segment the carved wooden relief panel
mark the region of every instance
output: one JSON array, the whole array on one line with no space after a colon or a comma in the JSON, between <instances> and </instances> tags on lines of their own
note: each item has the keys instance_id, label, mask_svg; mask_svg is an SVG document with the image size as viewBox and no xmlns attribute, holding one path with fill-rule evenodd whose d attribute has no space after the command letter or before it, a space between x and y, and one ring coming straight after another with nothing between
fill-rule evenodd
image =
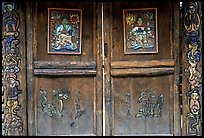
<instances>
[{"instance_id":1,"label":"carved wooden relief panel","mask_svg":"<svg viewBox=\"0 0 204 138\"><path fill-rule=\"evenodd\" d=\"M20 75L21 71L20 64L21 66L20 51L20 39L21 35L19 30L20 22L20 18L18 13L16 10L16 4L13 2L2 2L2 54L3 52L2 58L3 72L2 76L3 82L3 90L4 106L1 108L4 108L4 113L2 133L4 135L22 135L22 134L25 129L24 127L23 129L23 123L21 115L18 113L22 110L21 106L22 106L20 101L21 101L22 90L20 88L21 83L20 82Z\"/></svg>"},{"instance_id":2,"label":"carved wooden relief panel","mask_svg":"<svg viewBox=\"0 0 204 138\"><path fill-rule=\"evenodd\" d=\"M142 77L144 78L138 77L134 78L132 77L126 78L124 81L124 78L113 78L112 83L114 84L112 90L113 92L111 97L115 97L112 100L112 104L115 109L111 111L114 117L113 120L112 128L114 128L113 133L115 135L120 135L127 134L131 135L154 134L161 134L161 129L164 136L165 135L171 134L170 119L172 116L171 110L169 111L172 98L171 99L172 93L172 87L167 85L158 85L157 83L161 81L166 84L170 83L171 76L162 76L158 77Z\"/></svg>"},{"instance_id":3,"label":"carved wooden relief panel","mask_svg":"<svg viewBox=\"0 0 204 138\"><path fill-rule=\"evenodd\" d=\"M41 97L42 97L41 108L43 112L45 115L49 115L50 117L55 116L59 118L63 116L62 112L64 109L64 100L67 100L69 96L70 92L68 90L64 93L59 89L55 89L51 92L53 93L52 102L50 103L48 103L47 93L46 90L44 90L40 89Z\"/></svg>"},{"instance_id":4,"label":"carved wooden relief panel","mask_svg":"<svg viewBox=\"0 0 204 138\"><path fill-rule=\"evenodd\" d=\"M202 45L201 36L202 31L201 26L201 19L199 11L199 6L200 6L198 2L184 2L183 5L183 24L185 32L185 46L187 47L187 51L185 59L187 59L187 68L186 66L183 73L188 74L188 79L187 77L188 85L189 85L188 92L184 92L184 95L188 97L188 107L189 109L187 114L184 114L184 116L187 116L188 123L187 124L187 131L188 135L202 135L202 85L201 87L202 81L202 68L201 49Z\"/></svg>"},{"instance_id":5,"label":"carved wooden relief panel","mask_svg":"<svg viewBox=\"0 0 204 138\"><path fill-rule=\"evenodd\" d=\"M157 96L155 95L157 91L156 89L152 91L148 90L144 90L146 91L140 93L140 98L139 96L138 102L139 102L141 107L138 111L138 113L134 116L137 117L146 117L150 116L155 117L161 117L162 115L162 110L164 102L163 94L161 94Z\"/></svg>"},{"instance_id":6,"label":"carved wooden relief panel","mask_svg":"<svg viewBox=\"0 0 204 138\"><path fill-rule=\"evenodd\" d=\"M36 90L37 114L36 119L37 117L37 123L38 135L80 135L82 134L93 135L95 131L96 119L95 111L96 101L94 100L94 96L96 91L94 87L89 87L87 83L95 83L93 78L90 77L86 78L71 77L67 78L60 77L56 79L39 77L34 80L40 83L35 86L40 89ZM77 84L77 87L73 86Z\"/></svg>"}]
</instances>

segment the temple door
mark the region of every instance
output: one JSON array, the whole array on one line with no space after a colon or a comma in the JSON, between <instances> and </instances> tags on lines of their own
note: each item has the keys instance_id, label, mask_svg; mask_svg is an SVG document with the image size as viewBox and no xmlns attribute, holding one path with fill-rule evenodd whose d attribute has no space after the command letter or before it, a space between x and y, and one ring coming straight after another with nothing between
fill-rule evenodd
<instances>
[{"instance_id":1,"label":"temple door","mask_svg":"<svg viewBox=\"0 0 204 138\"><path fill-rule=\"evenodd\" d=\"M100 19L101 13L99 4L92 2L88 3L72 2L43 2L39 3L27 3L26 23L27 27L27 55L28 61L27 70L28 68L27 76L28 102L28 135L102 135L102 79L101 74L102 72L100 42L101 44L101 26Z\"/></svg>"},{"instance_id":2,"label":"temple door","mask_svg":"<svg viewBox=\"0 0 204 138\"><path fill-rule=\"evenodd\" d=\"M178 58L179 52L179 3L164 2L159 1L157 2L118 2L104 3L104 42L105 56L104 58L105 68L105 135L180 135L181 128L180 123L179 90L178 92L179 81L177 81L179 78L179 62Z\"/></svg>"}]
</instances>

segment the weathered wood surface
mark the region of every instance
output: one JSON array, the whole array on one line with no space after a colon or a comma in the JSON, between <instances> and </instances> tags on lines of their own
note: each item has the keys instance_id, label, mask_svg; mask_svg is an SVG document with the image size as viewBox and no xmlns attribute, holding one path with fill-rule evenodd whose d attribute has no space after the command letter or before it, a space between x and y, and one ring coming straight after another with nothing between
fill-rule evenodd
<instances>
[{"instance_id":1,"label":"weathered wood surface","mask_svg":"<svg viewBox=\"0 0 204 138\"><path fill-rule=\"evenodd\" d=\"M175 70L173 84L174 86L173 91L171 98L172 96L172 101L174 113L172 118L174 123L174 127L173 125L172 128L174 136L180 136L181 134L181 119L180 98L179 100L180 95L180 91L181 91L179 87L180 83L180 74L181 70L180 65L181 67L181 63L180 59L181 55L180 50L181 52L180 43L180 32L179 24L181 20L180 19L180 12L179 7L180 9L180 3L178 2L173 2L172 5L172 11L173 9L172 16L172 23L171 27L172 33L172 47L173 59L175 62Z\"/></svg>"},{"instance_id":2,"label":"weathered wood surface","mask_svg":"<svg viewBox=\"0 0 204 138\"><path fill-rule=\"evenodd\" d=\"M180 128L178 117L180 117L179 111L175 111L179 109L178 100L178 92L177 87L178 84L175 80L175 73L178 73L178 62L179 58L176 52L178 47L178 35L175 29L173 33L173 28L178 29L178 21L171 21L178 15L178 11L172 15L173 11L172 2L168 1L166 2L158 1L156 2L120 2L104 3L104 35L105 43L107 43L108 48L108 52L105 58L105 80L106 114L105 118L106 124L106 135L175 135L179 134ZM123 9L149 8L150 7L157 8L158 28L158 43L159 52L156 54L124 54L124 50ZM164 101L165 107L162 117L150 118L146 117L140 118L135 118L134 116L139 110L140 103L138 102L140 93L148 89L157 89L157 93L162 93L165 97ZM126 97L126 92L131 92L130 99L131 107L127 104ZM127 110L129 110L131 115L127 117Z\"/></svg>"},{"instance_id":3,"label":"weathered wood surface","mask_svg":"<svg viewBox=\"0 0 204 138\"><path fill-rule=\"evenodd\" d=\"M166 75L173 74L174 72L174 68L170 68L170 67L168 68L142 68L126 69L112 69L111 71L111 75L114 76L153 76Z\"/></svg>"},{"instance_id":4,"label":"weathered wood surface","mask_svg":"<svg viewBox=\"0 0 204 138\"><path fill-rule=\"evenodd\" d=\"M65 62L61 61L35 61L34 64L34 68L37 69L41 69L45 68L54 69L58 68L67 69L96 69L96 62L93 62L89 61L91 62L79 61L63 61Z\"/></svg>"},{"instance_id":5,"label":"weathered wood surface","mask_svg":"<svg viewBox=\"0 0 204 138\"><path fill-rule=\"evenodd\" d=\"M27 110L28 116L27 114L28 120L28 134L29 136L33 136L36 135L36 130L35 128L36 124L35 115L36 117L35 111L35 107L34 102L35 104L34 93L34 83L33 66L33 52L35 52L33 49L33 45L35 45L36 41L34 41L36 36L35 30L36 28L36 23L35 25L36 20L36 16L35 3L26 3L26 28L27 48L26 46L27 52L27 82L26 80L27 88ZM28 9L30 10L27 10Z\"/></svg>"},{"instance_id":6,"label":"weathered wood surface","mask_svg":"<svg viewBox=\"0 0 204 138\"><path fill-rule=\"evenodd\" d=\"M29 30L34 34L30 37L29 50L26 52L30 54L28 58L29 66L32 66L28 72L32 80L29 85L32 92L28 94L32 98L29 107L31 112L29 113L30 117L29 126L30 131L28 135L92 135L102 135L102 76L101 53L101 29L101 20L100 22L101 11L100 4L98 3L67 2L62 4L62 2L42 2L34 4L34 10L29 9L28 16L32 17L31 24L28 25ZM59 8L78 9L82 9L82 45L81 43L82 51L81 55L73 55L47 54L47 26L48 8L55 8L53 7ZM53 100L57 98L54 94L54 92L59 89L63 92L69 91L70 93L66 101L65 98L57 104L53 103ZM45 113L42 109L49 106L54 107ZM47 95L42 95L42 90L46 91ZM52 116L48 116L50 112Z\"/></svg>"},{"instance_id":7,"label":"weathered wood surface","mask_svg":"<svg viewBox=\"0 0 204 138\"><path fill-rule=\"evenodd\" d=\"M160 60L152 60L136 61L115 61L111 62L111 68L129 68L144 67L144 68L147 67L174 67L174 63L175 64L173 59L169 59L163 60L164 59Z\"/></svg>"},{"instance_id":8,"label":"weathered wood surface","mask_svg":"<svg viewBox=\"0 0 204 138\"><path fill-rule=\"evenodd\" d=\"M90 76L94 75L95 77L96 73L96 70L74 70L58 69L34 69L34 75L47 75L45 76L50 75L64 76L71 75L83 75L87 76L88 74L88 76L92 75Z\"/></svg>"},{"instance_id":9,"label":"weathered wood surface","mask_svg":"<svg viewBox=\"0 0 204 138\"><path fill-rule=\"evenodd\" d=\"M27 90L26 83L25 83L27 79L26 76L26 48L25 50L26 44L26 36L24 35L26 27L25 19L26 15L25 10L25 3L18 3L17 5L19 9L20 23L20 41L20 56L21 54L20 61L21 65L20 66L20 85L20 90L22 90L21 95L21 97L19 99L21 103L21 114L23 125L23 131L22 135L25 136L26 136L28 132L27 125L28 125L27 122L28 117L27 114Z\"/></svg>"}]
</instances>

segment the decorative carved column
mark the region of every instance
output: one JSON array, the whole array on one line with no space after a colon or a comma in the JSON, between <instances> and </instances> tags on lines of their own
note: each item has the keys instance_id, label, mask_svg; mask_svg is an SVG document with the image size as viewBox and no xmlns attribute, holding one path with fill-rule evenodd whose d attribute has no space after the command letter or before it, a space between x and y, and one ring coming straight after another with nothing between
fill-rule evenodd
<instances>
[{"instance_id":1,"label":"decorative carved column","mask_svg":"<svg viewBox=\"0 0 204 138\"><path fill-rule=\"evenodd\" d=\"M201 52L202 43L201 38L202 40L202 28L201 30L202 24L202 13L201 9L202 3L198 2L184 2L183 4L182 15L183 37L183 55L182 59L183 63L183 74L182 81L183 103L183 112L184 122L182 135L195 135L199 136L202 135L202 85L201 87L202 81L202 50Z\"/></svg>"},{"instance_id":2,"label":"decorative carved column","mask_svg":"<svg viewBox=\"0 0 204 138\"><path fill-rule=\"evenodd\" d=\"M22 49L21 46L24 45L24 37L21 37L20 24L20 18L19 14L16 10L16 4L13 2L2 2L2 85L2 109L3 113L2 114L2 135L24 135L25 133L24 123L23 121L25 117L21 117L23 116L21 115L25 113L25 107L24 103L22 106L22 101L25 94L21 94L26 92L24 90L26 83L24 82L25 80L25 76L22 76L22 74L25 74L24 68L22 68L22 63L24 64L25 59L21 59L24 54ZM23 83L22 85L22 81L25 83L24 85Z\"/></svg>"}]
</instances>

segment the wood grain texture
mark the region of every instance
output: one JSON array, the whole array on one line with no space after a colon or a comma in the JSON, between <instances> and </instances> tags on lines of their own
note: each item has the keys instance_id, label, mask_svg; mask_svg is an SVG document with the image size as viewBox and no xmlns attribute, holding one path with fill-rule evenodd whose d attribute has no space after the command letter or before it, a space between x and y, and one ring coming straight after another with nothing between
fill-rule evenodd
<instances>
[{"instance_id":1,"label":"wood grain texture","mask_svg":"<svg viewBox=\"0 0 204 138\"><path fill-rule=\"evenodd\" d=\"M111 75L114 76L131 76L129 75L134 76L153 76L166 75L173 74L174 72L174 68L168 67L170 68L142 68L126 69L112 69L111 71Z\"/></svg>"},{"instance_id":2,"label":"wood grain texture","mask_svg":"<svg viewBox=\"0 0 204 138\"><path fill-rule=\"evenodd\" d=\"M96 69L96 62L92 61L93 62L89 61L91 62L79 61L64 61L66 62L58 61L35 61L34 64L34 68L37 69L41 69L45 68L54 69L58 68L59 70L59 68L66 69Z\"/></svg>"},{"instance_id":3,"label":"wood grain texture","mask_svg":"<svg viewBox=\"0 0 204 138\"><path fill-rule=\"evenodd\" d=\"M174 93L172 94L173 98L171 98L175 101L173 101L174 107L173 121L174 123L173 132L175 136L180 136L181 134L181 116L177 116L180 115L181 115L180 105L180 101L179 99L180 95L180 91L179 87L180 83L180 72L181 72L180 68L181 64L180 57L181 57L180 53L181 47L180 49L179 31L179 27L180 17L179 12L180 4L179 2L175 2L173 3L172 4L172 11L173 9L172 16L172 42L173 54L173 58L175 62L175 70L173 83L174 85L174 90L173 88Z\"/></svg>"},{"instance_id":4,"label":"wood grain texture","mask_svg":"<svg viewBox=\"0 0 204 138\"><path fill-rule=\"evenodd\" d=\"M174 60L170 59L163 60L163 59L161 60L152 60L136 61L115 61L111 62L111 68L130 68L145 67L143 68L148 67L174 67Z\"/></svg>"},{"instance_id":5,"label":"wood grain texture","mask_svg":"<svg viewBox=\"0 0 204 138\"><path fill-rule=\"evenodd\" d=\"M26 11L26 35L27 41L26 43L28 47L27 48L27 79L26 83L27 87L27 103L28 121L28 135L31 136L36 135L36 131L35 126L36 128L35 115L35 107L34 102L35 104L34 97L34 90L33 92L34 87L33 64L33 50L35 35L34 31L35 27L34 27L36 16L35 3L26 3L26 9L30 9Z\"/></svg>"},{"instance_id":6,"label":"wood grain texture","mask_svg":"<svg viewBox=\"0 0 204 138\"><path fill-rule=\"evenodd\" d=\"M173 88L172 81L171 81L173 77L172 75L167 75L165 76L158 76L148 77L140 76L136 77L132 76L128 77L117 77L113 78L112 83L112 92L114 95L112 96L114 104L113 127L114 128L113 135L124 135L122 136L129 135L138 135L143 136L148 135L150 136L155 134L158 135L172 135L171 129L171 125L172 121L168 118L172 112L172 110L170 110L171 103L170 98L170 94L172 93L171 89ZM162 117L151 117L153 116L145 117L135 117L135 116L139 111L141 107L142 109L142 103L139 102L139 98L142 92L146 91L148 89L151 91L155 89L156 89L155 96L158 96L159 94L163 94L164 99L164 103L162 109ZM125 104L126 100L126 93L129 92L130 94L131 101L130 102L131 106L130 110L130 114L131 115L127 116L127 109Z\"/></svg>"},{"instance_id":7,"label":"wood grain texture","mask_svg":"<svg viewBox=\"0 0 204 138\"><path fill-rule=\"evenodd\" d=\"M91 76L89 75L93 76L94 75L95 77L96 73L96 70L74 70L58 69L34 69L34 75L47 75L45 76L50 75L62 76L73 75L83 75L88 76L86 75Z\"/></svg>"},{"instance_id":8,"label":"wood grain texture","mask_svg":"<svg viewBox=\"0 0 204 138\"><path fill-rule=\"evenodd\" d=\"M99 18L101 15L100 3L91 3L73 2L69 3L55 2L41 2L35 6L37 14L31 15L36 18L35 23L35 32L34 36L38 36L35 40L36 44L32 44L34 48L32 75L32 79L34 79L34 94L35 103L33 104L35 111L34 121L36 125L30 128L36 130L35 135L61 135L59 136L67 135L71 136L80 135L94 136L98 135L102 135L102 81L101 46L101 22ZM82 9L82 53L79 55L61 55L47 54L47 18L48 14L47 8L55 8L55 7L59 8L78 9ZM64 102L63 115L61 118L46 116L41 109L42 96L39 92L40 88L45 89L47 92L48 103L51 103L53 98L52 90L60 88L63 91L70 90L70 97ZM87 112L76 118L77 112L77 108L83 109ZM80 101L78 106L75 92L80 91L78 98Z\"/></svg>"},{"instance_id":9,"label":"wood grain texture","mask_svg":"<svg viewBox=\"0 0 204 138\"><path fill-rule=\"evenodd\" d=\"M26 43L25 34L24 36L26 26L25 19L26 15L25 12L25 8L26 4L20 3L18 3L19 10L18 11L20 18L20 36L20 61L21 65L20 66L20 70L21 70L19 75L20 83L20 90L22 90L21 95L20 102L21 108L21 112L22 112L20 116L22 117L23 127L23 136L26 136L28 132L27 125L28 125L27 122L28 117L27 114L27 96L26 87L26 83L23 82L26 82L26 51L25 46L26 48Z\"/></svg>"},{"instance_id":10,"label":"wood grain texture","mask_svg":"<svg viewBox=\"0 0 204 138\"><path fill-rule=\"evenodd\" d=\"M105 120L106 122L106 135L151 135L149 136L158 135L176 135L180 129L179 122L175 123L174 121L179 120L173 116L178 113L178 117L180 112L173 112L179 108L177 97L174 100L174 91L176 91L175 76L175 70L178 71L178 59L176 51L178 50L178 40L177 42L178 37L177 30L173 31L174 26L178 27L178 22L172 21L175 15L172 15L173 10L172 5L173 3L169 1L165 2L159 1L154 2L113 2L104 4L104 30L105 42L108 46L108 53L105 59L105 72L106 112ZM155 54L124 54L123 17L123 9L136 9L139 8L157 8L158 26L159 53ZM164 113L167 114L159 118L134 118L134 116L139 109L138 100L139 93L138 92L144 89L152 89L155 88L164 94L166 98L165 109ZM126 115L127 107L120 102L125 103L125 92L131 92L131 106L130 110L132 116L129 119Z\"/></svg>"},{"instance_id":11,"label":"wood grain texture","mask_svg":"<svg viewBox=\"0 0 204 138\"><path fill-rule=\"evenodd\" d=\"M94 111L97 103L94 99L94 95L96 95L94 84L96 83L94 77L86 77L82 76L80 77L76 76L64 77L66 76L56 77L47 77L44 76L40 77L35 77L35 81L37 81L35 88L36 102L37 124L36 128L38 131L37 135L42 136L59 135L57 136L68 135L96 135L94 126L95 126L97 122L95 122L96 115ZM58 118L54 116L50 117L49 115L45 115L42 111L42 107L41 105L43 101L42 94L38 91L41 89L46 90L47 94L48 103L51 103L53 98L53 90L59 89L63 92L68 91L70 92L69 97L65 100L63 102L64 107L62 113L61 111L62 117ZM83 114L79 117L75 118L77 114L76 107L77 101L76 92L79 92L78 98L79 100L79 107L81 110L85 110L85 114Z\"/></svg>"}]
</instances>

